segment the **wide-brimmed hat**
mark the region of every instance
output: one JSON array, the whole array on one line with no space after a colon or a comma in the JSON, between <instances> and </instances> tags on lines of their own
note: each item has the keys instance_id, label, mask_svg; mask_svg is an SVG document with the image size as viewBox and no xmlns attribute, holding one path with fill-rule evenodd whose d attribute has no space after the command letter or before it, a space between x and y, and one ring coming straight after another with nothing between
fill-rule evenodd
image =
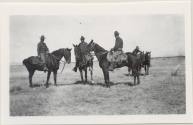
<instances>
[{"instance_id":1,"label":"wide-brimmed hat","mask_svg":"<svg viewBox=\"0 0 193 125\"><path fill-rule=\"evenodd\" d=\"M86 38L83 36L81 36L80 40L84 40Z\"/></svg>"},{"instance_id":2,"label":"wide-brimmed hat","mask_svg":"<svg viewBox=\"0 0 193 125\"><path fill-rule=\"evenodd\" d=\"M116 36L120 34L119 33L118 31L114 31L114 35Z\"/></svg>"}]
</instances>

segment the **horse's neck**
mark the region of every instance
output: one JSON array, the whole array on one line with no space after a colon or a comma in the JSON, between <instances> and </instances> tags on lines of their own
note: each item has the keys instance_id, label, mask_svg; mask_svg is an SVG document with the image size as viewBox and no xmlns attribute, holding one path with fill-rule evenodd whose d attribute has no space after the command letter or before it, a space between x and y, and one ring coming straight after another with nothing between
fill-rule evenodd
<instances>
[{"instance_id":1,"label":"horse's neck","mask_svg":"<svg viewBox=\"0 0 193 125\"><path fill-rule=\"evenodd\" d=\"M107 53L107 50L106 50L97 44L96 43L94 50L96 57L99 59L103 54Z\"/></svg>"},{"instance_id":2,"label":"horse's neck","mask_svg":"<svg viewBox=\"0 0 193 125\"><path fill-rule=\"evenodd\" d=\"M54 55L56 57L59 62L63 56L63 55L58 54L55 52L53 52L52 55Z\"/></svg>"},{"instance_id":3,"label":"horse's neck","mask_svg":"<svg viewBox=\"0 0 193 125\"><path fill-rule=\"evenodd\" d=\"M107 52L107 50L106 50L97 44L96 43L94 50L95 54L100 53Z\"/></svg>"}]
</instances>

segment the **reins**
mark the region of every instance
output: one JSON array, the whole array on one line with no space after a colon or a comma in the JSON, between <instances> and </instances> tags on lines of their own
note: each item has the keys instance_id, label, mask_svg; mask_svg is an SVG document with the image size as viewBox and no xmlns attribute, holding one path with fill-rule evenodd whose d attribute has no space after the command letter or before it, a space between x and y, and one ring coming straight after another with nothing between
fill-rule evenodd
<instances>
[{"instance_id":1,"label":"reins","mask_svg":"<svg viewBox=\"0 0 193 125\"><path fill-rule=\"evenodd\" d=\"M63 71L66 63L67 62L60 59L53 54L51 54L58 62L59 60L59 64L60 62L64 63L63 67L61 71L62 74Z\"/></svg>"}]
</instances>

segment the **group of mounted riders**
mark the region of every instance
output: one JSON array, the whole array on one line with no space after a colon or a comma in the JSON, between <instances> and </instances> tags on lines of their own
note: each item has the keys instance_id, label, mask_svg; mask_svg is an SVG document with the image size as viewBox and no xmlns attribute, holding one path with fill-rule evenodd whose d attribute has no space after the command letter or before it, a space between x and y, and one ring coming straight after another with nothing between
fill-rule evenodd
<instances>
[{"instance_id":1,"label":"group of mounted riders","mask_svg":"<svg viewBox=\"0 0 193 125\"><path fill-rule=\"evenodd\" d=\"M87 68L89 68L91 77L91 81L93 82L93 76L92 78L93 73L92 68L93 70L93 54L91 54L91 51L94 51L94 53L99 62L99 65L103 72L105 82L107 87L110 87L110 82L109 71L113 71L116 68L120 68L125 66L128 67L128 71L132 71L132 75L134 79L134 86L136 83L136 79L138 85L140 82L140 77L139 79L140 72L142 67L144 67L146 75L149 71L151 52L146 52L145 55L143 51L142 53L137 45L133 52L123 52L123 41L121 37L119 36L119 32L115 30L114 34L115 38L115 44L113 48L109 51L106 50L92 40L89 44L85 42L85 40L84 36L81 36L80 40L81 42L77 45L73 44L74 48L75 59L76 61L75 66L72 70L76 72L78 68L79 69L81 77L81 79L84 83L87 82ZM37 50L38 56L31 56L23 60L23 63L26 67L29 73L29 79L30 87L32 87L32 78L36 70L41 71L48 72L47 75L46 87L48 87L49 83L48 84L51 72L53 72L54 76L54 84L57 85L57 73L61 59L64 57L67 63L71 63L71 49L67 48L61 48L50 53L48 48L45 42L44 42L46 38L43 34L40 38L40 41L37 46ZM83 70L85 73L85 79L84 81L83 74ZM63 67L62 72L64 68L65 67Z\"/></svg>"},{"instance_id":2,"label":"group of mounted riders","mask_svg":"<svg viewBox=\"0 0 193 125\"><path fill-rule=\"evenodd\" d=\"M110 51L107 57L110 65L109 66L108 70L111 71L113 71L116 67L117 64L123 62L121 61L125 61L127 57L123 51L123 41L121 37L119 36L119 32L117 31L114 32L115 40L115 44L113 48ZM88 44L89 43L85 42L85 37L83 36L81 36L80 41L81 41L78 46L80 49L81 56L82 60L81 61L76 59L75 68L74 66L73 71L77 72L77 68L81 65L83 65L87 63L89 61L94 59L92 54L90 52L88 48L87 49ZM40 41L37 46L37 51L38 55L40 58L43 64L43 70L46 72L48 69L46 65L46 61L49 50L45 42L45 37L43 34L40 38ZM140 51L139 46L136 46L132 53L133 55L137 56L141 53L143 53L144 52ZM143 64L142 65L143 67Z\"/></svg>"}]
</instances>

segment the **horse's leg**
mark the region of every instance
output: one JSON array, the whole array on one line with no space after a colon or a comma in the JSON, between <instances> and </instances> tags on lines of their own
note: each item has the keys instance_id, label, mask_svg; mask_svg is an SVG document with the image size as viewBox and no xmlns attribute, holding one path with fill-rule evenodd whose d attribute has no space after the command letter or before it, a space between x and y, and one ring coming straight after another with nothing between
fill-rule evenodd
<instances>
[{"instance_id":1,"label":"horse's leg","mask_svg":"<svg viewBox=\"0 0 193 125\"><path fill-rule=\"evenodd\" d=\"M54 73L54 85L57 86L57 70L56 70L52 73Z\"/></svg>"},{"instance_id":2,"label":"horse's leg","mask_svg":"<svg viewBox=\"0 0 193 125\"><path fill-rule=\"evenodd\" d=\"M148 66L144 65L145 75L147 75L147 67Z\"/></svg>"},{"instance_id":3,"label":"horse's leg","mask_svg":"<svg viewBox=\"0 0 193 125\"><path fill-rule=\"evenodd\" d=\"M109 74L108 69L103 68L102 70L103 70L104 77L106 85L106 87L110 87L109 80Z\"/></svg>"},{"instance_id":4,"label":"horse's leg","mask_svg":"<svg viewBox=\"0 0 193 125\"><path fill-rule=\"evenodd\" d=\"M47 75L46 87L50 86L49 85L49 82L48 84L51 72L50 69L47 74Z\"/></svg>"},{"instance_id":5,"label":"horse's leg","mask_svg":"<svg viewBox=\"0 0 193 125\"><path fill-rule=\"evenodd\" d=\"M91 80L93 83L93 68L91 66L90 69Z\"/></svg>"},{"instance_id":6,"label":"horse's leg","mask_svg":"<svg viewBox=\"0 0 193 125\"><path fill-rule=\"evenodd\" d=\"M140 84L140 79L139 76L140 78L139 70L136 70L136 72L137 84Z\"/></svg>"},{"instance_id":7,"label":"horse's leg","mask_svg":"<svg viewBox=\"0 0 193 125\"><path fill-rule=\"evenodd\" d=\"M134 86L136 83L136 76L134 74Z\"/></svg>"},{"instance_id":8,"label":"horse's leg","mask_svg":"<svg viewBox=\"0 0 193 125\"><path fill-rule=\"evenodd\" d=\"M105 71L107 83L107 87L111 88L110 87L110 81L108 68L106 68Z\"/></svg>"},{"instance_id":9,"label":"horse's leg","mask_svg":"<svg viewBox=\"0 0 193 125\"><path fill-rule=\"evenodd\" d=\"M85 82L87 82L87 66L85 69Z\"/></svg>"},{"instance_id":10,"label":"horse's leg","mask_svg":"<svg viewBox=\"0 0 193 125\"><path fill-rule=\"evenodd\" d=\"M36 70L29 70L29 83L30 85L28 86L33 87L32 82L32 78L35 71Z\"/></svg>"},{"instance_id":11,"label":"horse's leg","mask_svg":"<svg viewBox=\"0 0 193 125\"><path fill-rule=\"evenodd\" d=\"M137 75L137 84L140 84L140 78L139 77L141 76Z\"/></svg>"},{"instance_id":12,"label":"horse's leg","mask_svg":"<svg viewBox=\"0 0 193 125\"><path fill-rule=\"evenodd\" d=\"M82 69L79 69L81 78L82 83L84 79L83 80L83 76Z\"/></svg>"},{"instance_id":13,"label":"horse's leg","mask_svg":"<svg viewBox=\"0 0 193 125\"><path fill-rule=\"evenodd\" d=\"M136 78L137 74L136 69L131 70L133 71L134 82L134 86L136 83Z\"/></svg>"}]
</instances>

